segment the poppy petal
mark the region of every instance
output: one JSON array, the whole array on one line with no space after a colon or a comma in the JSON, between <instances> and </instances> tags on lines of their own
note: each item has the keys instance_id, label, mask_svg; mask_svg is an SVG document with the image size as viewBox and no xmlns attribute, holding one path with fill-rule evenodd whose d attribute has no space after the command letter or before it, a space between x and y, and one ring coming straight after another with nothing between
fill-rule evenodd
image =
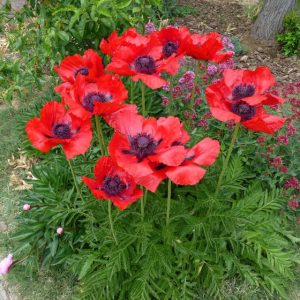
<instances>
[{"instance_id":1,"label":"poppy petal","mask_svg":"<svg viewBox=\"0 0 300 300\"><path fill-rule=\"evenodd\" d=\"M48 129L44 127L43 123L37 118L33 118L35 119L32 119L27 122L25 130L32 145L39 150L43 152L47 152L57 144L54 140L48 138L49 134L50 134Z\"/></svg>"},{"instance_id":2,"label":"poppy petal","mask_svg":"<svg viewBox=\"0 0 300 300\"><path fill-rule=\"evenodd\" d=\"M124 210L125 209L131 204L136 201L143 196L143 191L140 189L136 188L133 192L129 197L126 197L122 199L121 197L112 197L112 199L111 199L114 205L118 207L120 210Z\"/></svg>"},{"instance_id":3,"label":"poppy petal","mask_svg":"<svg viewBox=\"0 0 300 300\"><path fill-rule=\"evenodd\" d=\"M162 153L159 153L155 155L149 157L149 160L156 162L163 163L164 165L171 166L178 166L184 161L187 151L184 146L173 146L166 150L163 150Z\"/></svg>"},{"instance_id":4,"label":"poppy petal","mask_svg":"<svg viewBox=\"0 0 300 300\"><path fill-rule=\"evenodd\" d=\"M261 113L263 114L259 114L254 118L250 120L241 123L244 125L244 126L253 131L258 132L263 132L268 134L272 134L279 130L283 125L285 123L286 119L278 116L272 115L265 113Z\"/></svg>"},{"instance_id":5,"label":"poppy petal","mask_svg":"<svg viewBox=\"0 0 300 300\"><path fill-rule=\"evenodd\" d=\"M139 74L136 75L131 78L131 79L136 82L139 80L140 80L151 89L157 89L162 87L166 85L167 83L167 81L157 75Z\"/></svg>"},{"instance_id":6,"label":"poppy petal","mask_svg":"<svg viewBox=\"0 0 300 300\"><path fill-rule=\"evenodd\" d=\"M188 157L193 157L192 159L193 163L195 163L199 165L208 166L212 165L215 161L220 151L220 144L218 140L214 140L208 137L206 138L205 138L194 146L187 154Z\"/></svg>"},{"instance_id":7,"label":"poppy petal","mask_svg":"<svg viewBox=\"0 0 300 300\"><path fill-rule=\"evenodd\" d=\"M63 145L63 149L65 153L68 160L72 158L77 155L84 154L88 149L91 143L92 138L92 134L91 123L90 119L85 119L82 123L80 128L79 128L77 133L73 135L71 139L69 139L69 142L65 142Z\"/></svg>"},{"instance_id":8,"label":"poppy petal","mask_svg":"<svg viewBox=\"0 0 300 300\"><path fill-rule=\"evenodd\" d=\"M166 174L164 172L158 171L160 172L155 172L146 176L137 178L136 182L152 192L156 192L157 189L160 183L166 178L167 178Z\"/></svg>"},{"instance_id":9,"label":"poppy petal","mask_svg":"<svg viewBox=\"0 0 300 300\"><path fill-rule=\"evenodd\" d=\"M202 168L192 164L188 165L170 168L166 173L167 177L171 179L172 182L179 185L194 185L198 183L204 176L206 172L206 170Z\"/></svg>"}]
</instances>

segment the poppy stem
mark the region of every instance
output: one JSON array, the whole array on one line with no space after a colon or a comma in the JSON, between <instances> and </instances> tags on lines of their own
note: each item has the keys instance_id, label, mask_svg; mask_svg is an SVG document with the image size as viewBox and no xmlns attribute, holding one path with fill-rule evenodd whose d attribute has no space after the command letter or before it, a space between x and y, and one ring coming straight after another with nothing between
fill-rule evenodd
<instances>
[{"instance_id":1,"label":"poppy stem","mask_svg":"<svg viewBox=\"0 0 300 300\"><path fill-rule=\"evenodd\" d=\"M84 202L82 194L77 182L75 174L71 161L67 159L67 160L69 164L70 169L72 174L74 183L78 193L79 194L82 201L83 202Z\"/></svg>"},{"instance_id":2,"label":"poppy stem","mask_svg":"<svg viewBox=\"0 0 300 300\"><path fill-rule=\"evenodd\" d=\"M169 89L170 91L169 100L170 105L173 99L173 84L174 86L173 80L173 76L171 76L170 79L170 84Z\"/></svg>"},{"instance_id":3,"label":"poppy stem","mask_svg":"<svg viewBox=\"0 0 300 300\"><path fill-rule=\"evenodd\" d=\"M166 220L166 226L170 225L169 224L170 218L170 214L171 198L171 191L172 183L170 179L168 179L168 188L167 201L167 205Z\"/></svg>"},{"instance_id":4,"label":"poppy stem","mask_svg":"<svg viewBox=\"0 0 300 300\"><path fill-rule=\"evenodd\" d=\"M117 246L118 244L118 243L114 230L112 219L112 214L111 209L112 205L112 201L108 201L108 213L110 226L112 235L113 235L114 240L116 244Z\"/></svg>"},{"instance_id":5,"label":"poppy stem","mask_svg":"<svg viewBox=\"0 0 300 300\"><path fill-rule=\"evenodd\" d=\"M100 119L98 115L95 115L96 130L97 130L98 139L100 146L101 151L101 155L104 156L106 152L105 149L106 149L104 140L103 136L102 127L101 129Z\"/></svg>"},{"instance_id":6,"label":"poppy stem","mask_svg":"<svg viewBox=\"0 0 300 300\"><path fill-rule=\"evenodd\" d=\"M141 86L142 102L142 114L145 118L146 114L145 99L145 86L143 82L141 82Z\"/></svg>"},{"instance_id":7,"label":"poppy stem","mask_svg":"<svg viewBox=\"0 0 300 300\"><path fill-rule=\"evenodd\" d=\"M146 198L145 190L144 189L144 194L141 198L141 220L143 223L144 219L144 210Z\"/></svg>"},{"instance_id":8,"label":"poppy stem","mask_svg":"<svg viewBox=\"0 0 300 300\"><path fill-rule=\"evenodd\" d=\"M132 80L130 83L130 103L134 103L134 83Z\"/></svg>"},{"instance_id":9,"label":"poppy stem","mask_svg":"<svg viewBox=\"0 0 300 300\"><path fill-rule=\"evenodd\" d=\"M240 126L240 123L237 123L234 129L234 130L229 148L224 162L222 168L218 181L215 193L215 197L217 197L219 192L220 186L221 186L225 171L227 168L231 155L235 142L237 138Z\"/></svg>"},{"instance_id":10,"label":"poppy stem","mask_svg":"<svg viewBox=\"0 0 300 300\"><path fill-rule=\"evenodd\" d=\"M192 90L191 98L190 102L192 108L194 104L194 100L196 95L196 91L197 83L200 72L200 64L197 60L194 73L195 74L193 87Z\"/></svg>"}]
</instances>

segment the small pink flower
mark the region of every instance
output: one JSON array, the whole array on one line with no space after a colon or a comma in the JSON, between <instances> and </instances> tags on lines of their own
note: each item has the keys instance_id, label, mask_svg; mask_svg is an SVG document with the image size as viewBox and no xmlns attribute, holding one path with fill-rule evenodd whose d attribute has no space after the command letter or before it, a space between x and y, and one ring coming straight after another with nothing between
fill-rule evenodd
<instances>
[{"instance_id":1,"label":"small pink flower","mask_svg":"<svg viewBox=\"0 0 300 300\"><path fill-rule=\"evenodd\" d=\"M233 50L234 52L235 48L235 47L230 38L226 36L223 36L222 40L224 47L228 50Z\"/></svg>"},{"instance_id":2,"label":"small pink flower","mask_svg":"<svg viewBox=\"0 0 300 300\"><path fill-rule=\"evenodd\" d=\"M196 98L194 101L194 105L197 106L199 106L202 101L202 98Z\"/></svg>"},{"instance_id":3,"label":"small pink flower","mask_svg":"<svg viewBox=\"0 0 300 300\"><path fill-rule=\"evenodd\" d=\"M169 82L164 86L161 88L165 91L170 91L170 83Z\"/></svg>"},{"instance_id":4,"label":"small pink flower","mask_svg":"<svg viewBox=\"0 0 300 300\"><path fill-rule=\"evenodd\" d=\"M145 24L145 33L148 34L152 33L156 31L156 27L155 27L154 23L149 20L147 24Z\"/></svg>"},{"instance_id":5,"label":"small pink flower","mask_svg":"<svg viewBox=\"0 0 300 300\"><path fill-rule=\"evenodd\" d=\"M165 96L162 96L161 100L162 98L162 105L166 107L166 105L167 107L169 103L169 99Z\"/></svg>"},{"instance_id":6,"label":"small pink flower","mask_svg":"<svg viewBox=\"0 0 300 300\"><path fill-rule=\"evenodd\" d=\"M288 136L291 136L296 134L297 130L297 128L296 127L292 125L288 125L287 128L287 132Z\"/></svg>"},{"instance_id":7,"label":"small pink flower","mask_svg":"<svg viewBox=\"0 0 300 300\"><path fill-rule=\"evenodd\" d=\"M277 138L278 143L283 145L287 145L289 142L288 136L286 135L279 135Z\"/></svg>"},{"instance_id":8,"label":"small pink flower","mask_svg":"<svg viewBox=\"0 0 300 300\"><path fill-rule=\"evenodd\" d=\"M205 119L200 119L199 123L198 124L199 127L207 127L208 125L208 121Z\"/></svg>"},{"instance_id":9,"label":"small pink flower","mask_svg":"<svg viewBox=\"0 0 300 300\"><path fill-rule=\"evenodd\" d=\"M211 119L212 117L212 115L210 111L206 112L202 115L202 118L207 119Z\"/></svg>"},{"instance_id":10,"label":"small pink flower","mask_svg":"<svg viewBox=\"0 0 300 300\"><path fill-rule=\"evenodd\" d=\"M13 256L14 255L10 254L0 262L0 275L3 275L8 273L13 263Z\"/></svg>"},{"instance_id":11,"label":"small pink flower","mask_svg":"<svg viewBox=\"0 0 300 300\"><path fill-rule=\"evenodd\" d=\"M266 137L262 136L260 136L257 138L257 142L259 143L263 143L266 142Z\"/></svg>"},{"instance_id":12,"label":"small pink flower","mask_svg":"<svg viewBox=\"0 0 300 300\"><path fill-rule=\"evenodd\" d=\"M56 231L58 235L62 235L64 231L64 228L62 227L58 227Z\"/></svg>"},{"instance_id":13,"label":"small pink flower","mask_svg":"<svg viewBox=\"0 0 300 300\"><path fill-rule=\"evenodd\" d=\"M218 73L218 67L216 65L212 64L209 63L207 69L207 73L209 76L213 76Z\"/></svg>"},{"instance_id":14,"label":"small pink flower","mask_svg":"<svg viewBox=\"0 0 300 300\"><path fill-rule=\"evenodd\" d=\"M226 122L226 126L227 128L232 129L235 127L235 122L232 120L230 120Z\"/></svg>"},{"instance_id":15,"label":"small pink flower","mask_svg":"<svg viewBox=\"0 0 300 300\"><path fill-rule=\"evenodd\" d=\"M274 157L271 163L272 166L276 167L280 167L282 165L282 161L281 157Z\"/></svg>"},{"instance_id":16,"label":"small pink flower","mask_svg":"<svg viewBox=\"0 0 300 300\"><path fill-rule=\"evenodd\" d=\"M284 188L287 189L291 189L298 188L299 186L299 182L297 178L296 177L292 177L286 181L284 185Z\"/></svg>"},{"instance_id":17,"label":"small pink flower","mask_svg":"<svg viewBox=\"0 0 300 300\"><path fill-rule=\"evenodd\" d=\"M280 171L283 173L288 173L288 167L283 165L280 167Z\"/></svg>"},{"instance_id":18,"label":"small pink flower","mask_svg":"<svg viewBox=\"0 0 300 300\"><path fill-rule=\"evenodd\" d=\"M293 209L297 209L299 206L299 202L295 200L289 200L288 203L290 208Z\"/></svg>"},{"instance_id":19,"label":"small pink flower","mask_svg":"<svg viewBox=\"0 0 300 300\"><path fill-rule=\"evenodd\" d=\"M181 87L177 85L177 86L174 87L172 91L172 95L175 99L176 98L180 96L182 91Z\"/></svg>"},{"instance_id":20,"label":"small pink flower","mask_svg":"<svg viewBox=\"0 0 300 300\"><path fill-rule=\"evenodd\" d=\"M31 205L27 204L24 204L23 207L24 212L25 211L29 211L31 209Z\"/></svg>"}]
</instances>

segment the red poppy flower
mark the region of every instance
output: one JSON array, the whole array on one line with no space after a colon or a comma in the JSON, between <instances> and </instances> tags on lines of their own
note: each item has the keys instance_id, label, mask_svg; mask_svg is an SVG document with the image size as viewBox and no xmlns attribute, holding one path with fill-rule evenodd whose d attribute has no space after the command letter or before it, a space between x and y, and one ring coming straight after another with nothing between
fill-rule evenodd
<instances>
[{"instance_id":1,"label":"red poppy flower","mask_svg":"<svg viewBox=\"0 0 300 300\"><path fill-rule=\"evenodd\" d=\"M199 166L208 166L212 165L215 161L219 153L220 149L220 145L217 140L213 140L209 138L205 138L190 149L186 149L185 160L178 166L168 166L162 163L157 163L152 166L156 171L156 172L146 176L137 179L137 183L141 184L151 191L155 192L161 181L169 177L175 184L182 185L195 185L202 179L206 172L207 171Z\"/></svg>"},{"instance_id":2,"label":"red poppy flower","mask_svg":"<svg viewBox=\"0 0 300 300\"><path fill-rule=\"evenodd\" d=\"M128 96L128 93L124 85L118 76L109 74L106 74L101 76L93 82L88 81L84 76L80 75L77 78L71 90L63 90L62 95L64 103L68 105L71 112L82 118L90 117L95 114L105 116L103 115L108 115L120 109L122 102L126 100Z\"/></svg>"},{"instance_id":3,"label":"red poppy flower","mask_svg":"<svg viewBox=\"0 0 300 300\"><path fill-rule=\"evenodd\" d=\"M103 70L102 60L98 53L91 49L85 51L83 56L76 54L72 56L68 56L64 58L59 66L53 66L53 70L57 72L62 80L65 82L75 83L74 82L78 74L80 74L87 77L88 79L93 80L97 78L104 73Z\"/></svg>"},{"instance_id":4,"label":"red poppy flower","mask_svg":"<svg viewBox=\"0 0 300 300\"><path fill-rule=\"evenodd\" d=\"M162 59L163 51L162 53L163 48L160 42L153 36L148 39L147 44L143 44L139 46L134 45L122 46L113 55L111 63L105 69L123 76L130 76L133 81L142 80L146 85L152 89L156 89L168 84L160 75L161 72L166 72L172 75L176 74L179 68L179 62L181 56L175 57L175 53L166 59Z\"/></svg>"},{"instance_id":5,"label":"red poppy flower","mask_svg":"<svg viewBox=\"0 0 300 300\"><path fill-rule=\"evenodd\" d=\"M86 152L90 145L92 137L91 123L89 119L84 120L75 116L66 110L63 104L53 101L51 101L44 105L41 111L40 118L34 118L28 121L25 129L32 146L43 152L48 152L49 150L57 145L61 144L68 160L75 156Z\"/></svg>"},{"instance_id":6,"label":"red poppy flower","mask_svg":"<svg viewBox=\"0 0 300 300\"><path fill-rule=\"evenodd\" d=\"M253 131L263 132L268 134L272 134L283 126L286 118L268 114L263 107L265 105L273 105L282 103L285 101L277 96L268 93L268 89L276 83L269 69L265 67L260 67L253 71L249 70L225 70L223 74L223 79L220 81L207 87L206 92L207 101L213 116L217 119L224 122L232 120L236 123L241 122L244 126Z\"/></svg>"},{"instance_id":7,"label":"red poppy flower","mask_svg":"<svg viewBox=\"0 0 300 300\"><path fill-rule=\"evenodd\" d=\"M180 28L172 27L166 27L168 28L164 28L159 31L152 33L152 35L156 36L161 43L163 47L162 51L163 53L164 58L168 58L169 57L174 53L176 54L174 55L180 55L184 53L185 51L185 43L190 34L189 30L185 27L178 27Z\"/></svg>"},{"instance_id":8,"label":"red poppy flower","mask_svg":"<svg viewBox=\"0 0 300 300\"><path fill-rule=\"evenodd\" d=\"M94 171L95 179L88 178L83 176L82 179L85 184L89 187L91 191L97 199L107 199L112 201L115 206L122 210L126 209L130 204L136 201L144 195L141 189L136 188L136 184L133 177L127 173L120 167L119 167L111 157L106 156L99 159L96 164Z\"/></svg>"},{"instance_id":9,"label":"red poppy flower","mask_svg":"<svg viewBox=\"0 0 300 300\"><path fill-rule=\"evenodd\" d=\"M224 50L224 46L222 42L222 36L218 33L212 32L207 34L192 34L187 40L184 44L186 55L190 56L196 59L202 60L206 60L218 63L226 60L233 56L233 51L223 52L221 51Z\"/></svg>"},{"instance_id":10,"label":"red poppy flower","mask_svg":"<svg viewBox=\"0 0 300 300\"><path fill-rule=\"evenodd\" d=\"M153 165L161 163L168 166L176 166L181 164L184 159L186 151L185 147L177 141L182 140L182 125L178 118L173 117L165 118L161 121L154 118L150 118L144 119L142 116L130 113L123 113L116 121L116 126L117 130L113 136L109 146L110 153L117 163L122 167L138 181L138 178L152 174L156 171Z\"/></svg>"},{"instance_id":11,"label":"red poppy flower","mask_svg":"<svg viewBox=\"0 0 300 300\"><path fill-rule=\"evenodd\" d=\"M130 28L125 31L123 35L118 37L116 31L113 31L111 35L108 37L107 41L104 39L102 39L99 46L101 51L106 54L112 56L119 47L128 45L132 45L139 46L145 44L147 44L148 40L148 38L144 36L137 33L135 28Z\"/></svg>"}]
</instances>

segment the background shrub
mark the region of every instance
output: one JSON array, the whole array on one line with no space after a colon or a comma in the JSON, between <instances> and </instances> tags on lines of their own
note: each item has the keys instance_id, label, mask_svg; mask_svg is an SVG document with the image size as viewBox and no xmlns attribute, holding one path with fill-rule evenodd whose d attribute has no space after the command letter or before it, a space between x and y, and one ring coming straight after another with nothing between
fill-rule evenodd
<instances>
[{"instance_id":1,"label":"background shrub","mask_svg":"<svg viewBox=\"0 0 300 300\"><path fill-rule=\"evenodd\" d=\"M50 79L46 76L55 64L59 63L65 56L80 53L89 48L98 49L99 41L107 36L115 29L120 35L126 28L135 26L142 30L145 22L149 19L156 19L162 12L161 0L63 0L58 1L51 1L46 3L38 1L30 1L27 6L12 17L8 8L0 10L0 31L6 31L9 41L9 52L5 56L0 54L0 94L6 100L12 100L16 92L21 99L31 94L34 88L40 88L42 84Z\"/></svg>"},{"instance_id":2,"label":"background shrub","mask_svg":"<svg viewBox=\"0 0 300 300\"><path fill-rule=\"evenodd\" d=\"M282 49L285 55L289 56L296 55L300 55L300 17L299 12L293 11L286 16L284 20L284 32L281 34L277 35L277 41L282 47Z\"/></svg>"}]
</instances>

